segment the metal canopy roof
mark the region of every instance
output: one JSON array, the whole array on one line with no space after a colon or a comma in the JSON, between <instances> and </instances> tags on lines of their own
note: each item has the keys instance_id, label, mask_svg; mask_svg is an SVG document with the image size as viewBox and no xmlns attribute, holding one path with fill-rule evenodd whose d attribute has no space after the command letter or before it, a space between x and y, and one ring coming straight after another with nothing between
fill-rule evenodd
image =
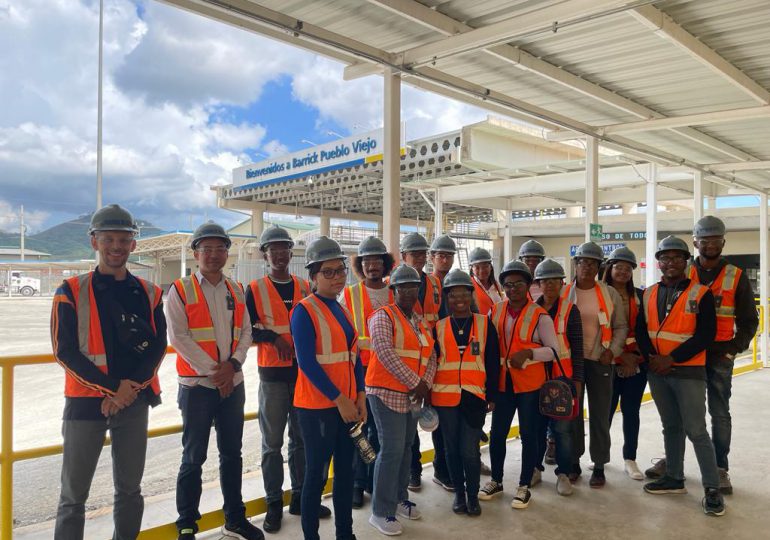
<instances>
[{"instance_id":1,"label":"metal canopy roof","mask_svg":"<svg viewBox=\"0 0 770 540\"><path fill-rule=\"evenodd\" d=\"M346 62L345 77L350 79L382 71L383 67L400 70L405 82L540 126L549 141L594 135L602 145L642 160L701 171L706 179L726 187L765 191L770 187L770 22L770 3L765 0L666 0L662 1L596 0L365 0L165 0L166 2ZM347 181L367 185L367 177L382 164L375 164L372 170L345 171L350 177L339 189L336 177L324 186L336 191L346 210L377 212L379 201L374 183L368 196L346 198ZM491 179L465 171L446 156L446 162L460 182L484 183ZM404 193L404 216L424 211L419 193L411 197ZM295 195L295 204L335 204L330 193L328 203L323 194L314 202Z\"/></svg>"}]
</instances>

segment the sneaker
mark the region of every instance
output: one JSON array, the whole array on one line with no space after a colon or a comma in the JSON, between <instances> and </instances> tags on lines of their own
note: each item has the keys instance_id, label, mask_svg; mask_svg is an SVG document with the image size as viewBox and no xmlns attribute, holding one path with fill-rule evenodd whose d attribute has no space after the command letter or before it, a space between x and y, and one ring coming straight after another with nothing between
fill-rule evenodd
<instances>
[{"instance_id":1,"label":"sneaker","mask_svg":"<svg viewBox=\"0 0 770 540\"><path fill-rule=\"evenodd\" d=\"M455 490L454 484L452 482L449 478L442 478L438 476L434 475L433 478L433 482L440 486L447 491L454 492Z\"/></svg>"},{"instance_id":2,"label":"sneaker","mask_svg":"<svg viewBox=\"0 0 770 540\"><path fill-rule=\"evenodd\" d=\"M730 477L727 470L719 467L719 490L722 494L731 495L733 494L733 488L731 482Z\"/></svg>"},{"instance_id":3,"label":"sneaker","mask_svg":"<svg viewBox=\"0 0 770 540\"><path fill-rule=\"evenodd\" d=\"M530 487L533 487L538 484L542 482L542 471L538 468L536 467L533 472L532 479L531 477Z\"/></svg>"},{"instance_id":4,"label":"sneaker","mask_svg":"<svg viewBox=\"0 0 770 540\"><path fill-rule=\"evenodd\" d=\"M319 510L319 518L322 519L326 519L331 517L332 513L330 508L324 505L320 505Z\"/></svg>"},{"instance_id":5,"label":"sneaker","mask_svg":"<svg viewBox=\"0 0 770 540\"><path fill-rule=\"evenodd\" d=\"M635 460L626 459L625 462L624 469L627 475L632 479L640 481L644 479L644 475L640 470Z\"/></svg>"},{"instance_id":6,"label":"sneaker","mask_svg":"<svg viewBox=\"0 0 770 540\"><path fill-rule=\"evenodd\" d=\"M395 516L391 516L384 518L371 515L369 519L369 523L382 534L388 536L392 536L401 535L403 531L401 524L398 521Z\"/></svg>"},{"instance_id":7,"label":"sneaker","mask_svg":"<svg viewBox=\"0 0 770 540\"><path fill-rule=\"evenodd\" d=\"M398 504L396 514L397 512L397 516L403 517L410 520L417 520L421 518L421 512L416 508L416 504L408 500L404 500Z\"/></svg>"},{"instance_id":8,"label":"sneaker","mask_svg":"<svg viewBox=\"0 0 770 540\"><path fill-rule=\"evenodd\" d=\"M452 509L455 514L467 514L467 501L466 496L464 492L455 492L454 500L453 502Z\"/></svg>"},{"instance_id":9,"label":"sneaker","mask_svg":"<svg viewBox=\"0 0 770 540\"><path fill-rule=\"evenodd\" d=\"M489 466L481 460L480 467L480 474L486 476L491 476L491 470Z\"/></svg>"},{"instance_id":10,"label":"sneaker","mask_svg":"<svg viewBox=\"0 0 770 540\"><path fill-rule=\"evenodd\" d=\"M226 537L235 538L242 540L264 540L264 535L260 529L249 522L248 520L244 519L243 521L237 524L224 524L221 530L221 534Z\"/></svg>"},{"instance_id":11,"label":"sneaker","mask_svg":"<svg viewBox=\"0 0 770 540\"><path fill-rule=\"evenodd\" d=\"M573 488L571 483L567 475L562 473L558 475L557 480L557 493L562 496L570 496L573 492Z\"/></svg>"},{"instance_id":12,"label":"sneaker","mask_svg":"<svg viewBox=\"0 0 770 540\"><path fill-rule=\"evenodd\" d=\"M589 481L589 487L597 489L602 488L606 485L606 480L603 468L594 468L591 477Z\"/></svg>"},{"instance_id":13,"label":"sneaker","mask_svg":"<svg viewBox=\"0 0 770 540\"><path fill-rule=\"evenodd\" d=\"M185 528L179 530L177 540L195 540L195 530L191 528Z\"/></svg>"},{"instance_id":14,"label":"sneaker","mask_svg":"<svg viewBox=\"0 0 770 540\"><path fill-rule=\"evenodd\" d=\"M470 495L467 498L467 515L472 517L476 517L481 515L482 511L481 507L479 503L479 497Z\"/></svg>"},{"instance_id":15,"label":"sneaker","mask_svg":"<svg viewBox=\"0 0 770 540\"><path fill-rule=\"evenodd\" d=\"M268 533L273 533L277 532L281 529L283 513L283 501L279 500L267 504L267 511L264 519L263 526L264 531Z\"/></svg>"},{"instance_id":16,"label":"sneaker","mask_svg":"<svg viewBox=\"0 0 770 540\"><path fill-rule=\"evenodd\" d=\"M363 507L364 503L364 490L359 488L354 488L353 492L352 503L352 508L359 509Z\"/></svg>"},{"instance_id":17,"label":"sneaker","mask_svg":"<svg viewBox=\"0 0 770 540\"><path fill-rule=\"evenodd\" d=\"M644 475L648 478L653 480L663 478L666 474L666 461L665 457L652 461L653 466L649 468L644 471Z\"/></svg>"},{"instance_id":18,"label":"sneaker","mask_svg":"<svg viewBox=\"0 0 770 540\"><path fill-rule=\"evenodd\" d=\"M420 490L422 486L421 483L421 473L417 472L410 473L410 479L407 488L410 492L411 491L415 492Z\"/></svg>"},{"instance_id":19,"label":"sneaker","mask_svg":"<svg viewBox=\"0 0 770 540\"><path fill-rule=\"evenodd\" d=\"M547 447L544 462L549 465L556 465L556 450L555 441L552 439L547 439Z\"/></svg>"},{"instance_id":20,"label":"sneaker","mask_svg":"<svg viewBox=\"0 0 770 540\"><path fill-rule=\"evenodd\" d=\"M674 479L664 475L663 477L654 481L646 483L643 488L645 492L652 494L686 494L687 490L684 484L684 481Z\"/></svg>"},{"instance_id":21,"label":"sneaker","mask_svg":"<svg viewBox=\"0 0 770 540\"><path fill-rule=\"evenodd\" d=\"M531 493L527 486L519 486L516 494L511 503L511 507L515 509L523 509L527 508L531 499Z\"/></svg>"},{"instance_id":22,"label":"sneaker","mask_svg":"<svg viewBox=\"0 0 770 540\"><path fill-rule=\"evenodd\" d=\"M503 493L503 487L502 483L497 482L493 480L490 480L482 487L478 494L478 498L485 501L490 500L499 494Z\"/></svg>"},{"instance_id":23,"label":"sneaker","mask_svg":"<svg viewBox=\"0 0 770 540\"><path fill-rule=\"evenodd\" d=\"M723 516L725 511L724 499L718 488L705 488L705 495L702 501L703 512L708 515Z\"/></svg>"}]
</instances>

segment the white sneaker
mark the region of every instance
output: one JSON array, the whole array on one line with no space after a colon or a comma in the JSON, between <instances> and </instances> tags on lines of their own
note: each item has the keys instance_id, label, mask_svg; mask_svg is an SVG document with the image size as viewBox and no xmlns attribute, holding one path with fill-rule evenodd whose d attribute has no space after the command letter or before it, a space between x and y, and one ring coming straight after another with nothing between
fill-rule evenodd
<instances>
[{"instance_id":1,"label":"white sneaker","mask_svg":"<svg viewBox=\"0 0 770 540\"><path fill-rule=\"evenodd\" d=\"M515 509L526 509L528 506L531 499L531 493L527 486L520 486L517 488L517 492L511 503L511 507Z\"/></svg>"},{"instance_id":2,"label":"white sneaker","mask_svg":"<svg viewBox=\"0 0 770 540\"><path fill-rule=\"evenodd\" d=\"M567 475L562 473L558 475L557 482L557 493L562 496L570 496L573 492L573 488L571 483Z\"/></svg>"},{"instance_id":3,"label":"white sneaker","mask_svg":"<svg viewBox=\"0 0 770 540\"><path fill-rule=\"evenodd\" d=\"M369 523L381 533L387 536L394 536L401 535L403 531L401 524L398 521L395 516L392 516L385 518L378 517L372 514L369 519Z\"/></svg>"},{"instance_id":4,"label":"white sneaker","mask_svg":"<svg viewBox=\"0 0 770 540\"><path fill-rule=\"evenodd\" d=\"M624 468L627 475L632 479L640 481L644 479L644 474L640 470L637 464L634 460L627 459L625 462Z\"/></svg>"},{"instance_id":5,"label":"white sneaker","mask_svg":"<svg viewBox=\"0 0 770 540\"><path fill-rule=\"evenodd\" d=\"M538 468L536 467L533 472L532 478L530 483L530 487L533 487L538 484L542 482L542 471Z\"/></svg>"},{"instance_id":6,"label":"white sneaker","mask_svg":"<svg viewBox=\"0 0 770 540\"><path fill-rule=\"evenodd\" d=\"M397 516L403 517L410 520L417 520L421 518L421 512L416 508L416 504L408 500L404 500L398 504L396 514L397 512Z\"/></svg>"}]
</instances>

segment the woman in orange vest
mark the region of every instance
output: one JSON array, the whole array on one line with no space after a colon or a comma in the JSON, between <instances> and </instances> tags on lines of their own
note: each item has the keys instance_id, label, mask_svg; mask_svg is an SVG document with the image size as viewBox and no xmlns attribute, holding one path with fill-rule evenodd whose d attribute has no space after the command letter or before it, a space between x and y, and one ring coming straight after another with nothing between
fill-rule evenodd
<instances>
[{"instance_id":1,"label":"woman in orange vest","mask_svg":"<svg viewBox=\"0 0 770 540\"><path fill-rule=\"evenodd\" d=\"M506 442L514 414L518 411L519 431L522 443L522 462L518 488L511 504L512 508L523 509L529 505L533 475L538 463L538 440L544 421L539 412L539 390L547 378L547 363L554 360L559 346L556 337L553 322L544 309L530 300L527 292L533 280L527 265L519 261L511 261L504 266L500 277L508 300L496 305L493 311L492 322L499 337L500 359L496 368L499 372L497 398L493 414L490 441L491 479L481 491L480 498L488 500L503 492L503 470L506 452Z\"/></svg>"},{"instance_id":2,"label":"woman in orange vest","mask_svg":"<svg viewBox=\"0 0 770 540\"><path fill-rule=\"evenodd\" d=\"M353 269L361 281L344 289L343 304L351 314L358 336L358 346L365 377L372 352L367 321L375 310L391 304L393 300L393 293L383 278L389 275L394 263L394 259L381 239L370 235L359 244L357 255L353 259ZM371 494L373 490L374 463L366 465L356 451L354 455L354 477L353 508L361 508L364 503L364 491ZM375 451L379 450L377 431L372 414L369 408L368 420L364 428L364 433Z\"/></svg>"},{"instance_id":3,"label":"woman in orange vest","mask_svg":"<svg viewBox=\"0 0 770 540\"><path fill-rule=\"evenodd\" d=\"M357 335L350 314L335 300L345 286L347 272L346 257L338 243L322 235L306 248L306 261L314 293L300 301L292 311L290 325L299 368L294 400L305 446L306 466L301 502L302 526L305 540L319 540L318 526L321 495L330 461L334 457L333 497L336 539L351 540L355 538L352 531L353 460L354 446L348 431L358 422L367 422L363 371L357 348Z\"/></svg>"},{"instance_id":4,"label":"woman in orange vest","mask_svg":"<svg viewBox=\"0 0 770 540\"><path fill-rule=\"evenodd\" d=\"M476 303L481 314L490 315L494 305L504 300L502 291L495 277L491 254L485 249L478 247L472 250L469 256L470 272L473 281Z\"/></svg>"},{"instance_id":5,"label":"woman in orange vest","mask_svg":"<svg viewBox=\"0 0 770 540\"><path fill-rule=\"evenodd\" d=\"M476 516L482 514L478 496L481 463L479 448L479 442L487 411L493 410L497 391L499 360L499 347L497 333L488 316L472 312L473 284L469 275L458 269L449 272L444 281L444 300L447 304L449 316L438 321L435 331L438 366L430 398L439 415L451 479L455 489L453 508L454 513Z\"/></svg>"},{"instance_id":6,"label":"woman in orange vest","mask_svg":"<svg viewBox=\"0 0 770 540\"><path fill-rule=\"evenodd\" d=\"M640 424L640 408L644 392L647 385L647 364L639 352L635 337L635 325L642 301L643 291L633 285L633 270L637 267L636 256L631 250L625 247L621 247L611 252L604 275L604 281L615 289L621 298L628 317L629 331L624 352L615 359L615 370L612 400L610 404L610 423L620 402L622 415L624 442L623 448L624 468L627 475L634 480L643 480L644 476L636 462Z\"/></svg>"},{"instance_id":7,"label":"woman in orange vest","mask_svg":"<svg viewBox=\"0 0 770 540\"><path fill-rule=\"evenodd\" d=\"M408 485L410 473L411 447L416 431L417 419L411 410L418 410L432 383L436 369L434 342L431 332L414 310L420 283L419 273L409 266L401 265L392 273L389 286L394 292L394 302L374 312L369 321L373 352L366 376L367 397L376 425L381 445L375 465L374 490L370 524L386 536L402 533L402 526L398 519L414 520L421 517L416 505L408 499Z\"/></svg>"}]
</instances>

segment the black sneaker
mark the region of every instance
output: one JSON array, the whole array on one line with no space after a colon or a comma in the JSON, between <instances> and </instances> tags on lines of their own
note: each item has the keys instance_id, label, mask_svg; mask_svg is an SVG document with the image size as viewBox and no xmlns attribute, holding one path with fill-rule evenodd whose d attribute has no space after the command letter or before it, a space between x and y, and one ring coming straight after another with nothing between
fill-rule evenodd
<instances>
[{"instance_id":1,"label":"black sneaker","mask_svg":"<svg viewBox=\"0 0 770 540\"><path fill-rule=\"evenodd\" d=\"M421 472L412 472L410 475L410 479L407 488L411 491L415 492L420 490L422 486L421 485Z\"/></svg>"},{"instance_id":2,"label":"black sneaker","mask_svg":"<svg viewBox=\"0 0 770 540\"><path fill-rule=\"evenodd\" d=\"M364 490L360 488L353 488L352 507L355 509L359 509L363 507L364 503Z\"/></svg>"},{"instance_id":3,"label":"black sneaker","mask_svg":"<svg viewBox=\"0 0 770 540\"><path fill-rule=\"evenodd\" d=\"M644 473L647 478L655 480L663 478L666 474L666 458L660 458L653 462L653 466L645 470Z\"/></svg>"},{"instance_id":4,"label":"black sneaker","mask_svg":"<svg viewBox=\"0 0 770 540\"><path fill-rule=\"evenodd\" d=\"M718 488L705 488L705 495L702 501L703 510L705 514L710 515L720 516L724 515L725 511L724 499Z\"/></svg>"},{"instance_id":5,"label":"black sneaker","mask_svg":"<svg viewBox=\"0 0 770 540\"><path fill-rule=\"evenodd\" d=\"M645 492L652 494L686 494L687 490L682 480L677 480L664 475L662 478L645 484L643 488Z\"/></svg>"},{"instance_id":6,"label":"black sneaker","mask_svg":"<svg viewBox=\"0 0 770 540\"><path fill-rule=\"evenodd\" d=\"M433 482L437 484L447 491L451 492L455 492L455 487L451 480L451 479L438 476L434 474L433 478Z\"/></svg>"},{"instance_id":7,"label":"black sneaker","mask_svg":"<svg viewBox=\"0 0 770 540\"><path fill-rule=\"evenodd\" d=\"M478 497L470 495L467 498L467 515L473 517L480 516L482 512Z\"/></svg>"},{"instance_id":8,"label":"black sneaker","mask_svg":"<svg viewBox=\"0 0 770 540\"><path fill-rule=\"evenodd\" d=\"M229 538L236 538L242 540L264 540L264 535L260 529L252 524L247 519L242 522L237 524L225 524L221 530L222 535Z\"/></svg>"},{"instance_id":9,"label":"black sneaker","mask_svg":"<svg viewBox=\"0 0 770 540\"><path fill-rule=\"evenodd\" d=\"M326 505L321 504L319 508L319 518L322 519L326 519L330 517L331 517L332 513L329 507L325 506Z\"/></svg>"},{"instance_id":10,"label":"black sneaker","mask_svg":"<svg viewBox=\"0 0 770 540\"><path fill-rule=\"evenodd\" d=\"M591 476L589 480L589 486L594 489L599 489L604 487L606 483L606 479L603 468L594 468Z\"/></svg>"},{"instance_id":11,"label":"black sneaker","mask_svg":"<svg viewBox=\"0 0 770 540\"><path fill-rule=\"evenodd\" d=\"M178 535L177 540L195 540L195 530L192 528L183 528L178 531Z\"/></svg>"},{"instance_id":12,"label":"black sneaker","mask_svg":"<svg viewBox=\"0 0 770 540\"><path fill-rule=\"evenodd\" d=\"M283 502L279 500L280 501L275 501L268 504L267 510L263 524L264 531L268 533L273 533L277 532L281 529L283 513Z\"/></svg>"},{"instance_id":13,"label":"black sneaker","mask_svg":"<svg viewBox=\"0 0 770 540\"><path fill-rule=\"evenodd\" d=\"M452 509L455 514L467 514L468 510L467 502L465 493L461 492L462 493L455 493Z\"/></svg>"}]
</instances>

